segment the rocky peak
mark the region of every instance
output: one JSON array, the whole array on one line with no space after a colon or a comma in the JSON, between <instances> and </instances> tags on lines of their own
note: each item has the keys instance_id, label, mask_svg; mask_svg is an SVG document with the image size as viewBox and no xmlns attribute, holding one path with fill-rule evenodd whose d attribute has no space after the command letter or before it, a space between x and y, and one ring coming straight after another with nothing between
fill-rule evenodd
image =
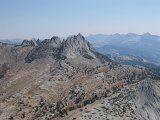
<instances>
[{"instance_id":1,"label":"rocky peak","mask_svg":"<svg viewBox=\"0 0 160 120\"><path fill-rule=\"evenodd\" d=\"M80 32L77 36L77 39L81 40L85 40L85 38Z\"/></svg>"},{"instance_id":2,"label":"rocky peak","mask_svg":"<svg viewBox=\"0 0 160 120\"><path fill-rule=\"evenodd\" d=\"M86 41L84 37L79 33L77 36L73 36L69 37L65 40L64 40L62 44L64 55L68 58L74 58L78 56L78 55L87 56L91 58L95 58L94 54L91 52L91 48L93 51L93 48L91 44L87 41Z\"/></svg>"},{"instance_id":3,"label":"rocky peak","mask_svg":"<svg viewBox=\"0 0 160 120\"><path fill-rule=\"evenodd\" d=\"M41 43L40 39L37 39L36 43L38 44L36 45L40 45Z\"/></svg>"},{"instance_id":4,"label":"rocky peak","mask_svg":"<svg viewBox=\"0 0 160 120\"><path fill-rule=\"evenodd\" d=\"M34 46L38 46L38 45L37 41L38 42L34 37L31 41L31 44L32 42Z\"/></svg>"},{"instance_id":5,"label":"rocky peak","mask_svg":"<svg viewBox=\"0 0 160 120\"><path fill-rule=\"evenodd\" d=\"M25 59L25 61L29 63L37 59L52 57L55 59L60 59L61 57L61 41L59 37L55 36L50 39L46 39L41 42L40 43L39 45L34 48L30 51Z\"/></svg>"},{"instance_id":6,"label":"rocky peak","mask_svg":"<svg viewBox=\"0 0 160 120\"><path fill-rule=\"evenodd\" d=\"M37 41L34 39L30 40L23 40L23 43L22 41L21 46L37 46Z\"/></svg>"},{"instance_id":7,"label":"rocky peak","mask_svg":"<svg viewBox=\"0 0 160 120\"><path fill-rule=\"evenodd\" d=\"M50 45L55 48L57 48L61 46L61 41L59 37L55 36L54 36L50 39L46 39L41 42L41 45Z\"/></svg>"}]
</instances>

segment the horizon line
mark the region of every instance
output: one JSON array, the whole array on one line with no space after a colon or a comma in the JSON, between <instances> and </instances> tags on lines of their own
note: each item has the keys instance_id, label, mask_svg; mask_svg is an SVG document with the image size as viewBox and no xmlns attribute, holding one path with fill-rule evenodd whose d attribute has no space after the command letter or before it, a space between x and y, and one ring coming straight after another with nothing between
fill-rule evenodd
<instances>
[{"instance_id":1,"label":"horizon line","mask_svg":"<svg viewBox=\"0 0 160 120\"><path fill-rule=\"evenodd\" d=\"M93 35L117 35L115 34L124 35L131 34L140 35L151 34L149 35L159 36L160 38L160 34L155 34L150 32L138 33L134 32L120 33L116 32L114 33L93 33L85 34L87 35L81 34L85 37L87 37ZM11 38L0 38L0 40L25 40L40 39L48 39L53 37L53 36L57 36L61 38L66 38L70 36L78 35L79 33L75 34L73 34L62 36L56 35L56 34L50 37L49 38L47 37L43 38L45 37L42 38L38 37L32 37L28 38L30 37L26 38L28 37L24 38L19 37Z\"/></svg>"}]
</instances>

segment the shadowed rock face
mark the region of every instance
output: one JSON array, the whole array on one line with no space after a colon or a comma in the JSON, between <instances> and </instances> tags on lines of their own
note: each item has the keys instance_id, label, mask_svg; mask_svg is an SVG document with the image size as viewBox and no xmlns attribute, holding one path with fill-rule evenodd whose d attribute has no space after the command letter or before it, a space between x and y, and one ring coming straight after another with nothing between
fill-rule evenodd
<instances>
[{"instance_id":1,"label":"shadowed rock face","mask_svg":"<svg viewBox=\"0 0 160 120\"><path fill-rule=\"evenodd\" d=\"M37 45L35 41L31 40L32 41L27 40L23 40L22 44L20 45L23 46L36 46Z\"/></svg>"},{"instance_id":2,"label":"shadowed rock face","mask_svg":"<svg viewBox=\"0 0 160 120\"><path fill-rule=\"evenodd\" d=\"M50 45L54 48L60 48L61 46L61 41L59 37L55 36L54 36L50 39L46 39L41 42L41 45Z\"/></svg>"},{"instance_id":3,"label":"shadowed rock face","mask_svg":"<svg viewBox=\"0 0 160 120\"><path fill-rule=\"evenodd\" d=\"M52 37L51 39L46 39L40 43L41 44L37 46L31 50L25 59L26 62L30 63L35 60L37 59L46 58L50 57L50 56L54 58L54 59L58 59L62 58L61 52L62 54L61 43L60 38L56 37Z\"/></svg>"},{"instance_id":4,"label":"shadowed rock face","mask_svg":"<svg viewBox=\"0 0 160 120\"><path fill-rule=\"evenodd\" d=\"M9 65L5 63L4 64L0 64L0 79L3 78L9 68Z\"/></svg>"}]
</instances>

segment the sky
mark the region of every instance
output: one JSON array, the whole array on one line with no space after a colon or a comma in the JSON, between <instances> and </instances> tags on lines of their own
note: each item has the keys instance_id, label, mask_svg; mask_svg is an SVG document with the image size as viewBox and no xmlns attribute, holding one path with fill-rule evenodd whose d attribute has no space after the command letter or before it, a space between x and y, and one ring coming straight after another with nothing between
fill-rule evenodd
<instances>
[{"instance_id":1,"label":"sky","mask_svg":"<svg viewBox=\"0 0 160 120\"><path fill-rule=\"evenodd\" d=\"M91 34L106 34L123 33L123 34L132 32L135 33L142 34L146 32L149 32L153 34L160 35L160 0L0 0L0 39L8 39L21 38L25 39L34 38L50 38L55 35L62 37L67 37L65 36L81 33L85 36Z\"/></svg>"}]
</instances>

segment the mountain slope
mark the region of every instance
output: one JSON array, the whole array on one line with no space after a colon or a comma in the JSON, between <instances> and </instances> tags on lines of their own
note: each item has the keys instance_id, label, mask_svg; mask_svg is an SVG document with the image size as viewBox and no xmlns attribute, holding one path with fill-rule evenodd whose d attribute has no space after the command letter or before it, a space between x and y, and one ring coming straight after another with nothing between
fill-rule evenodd
<instances>
[{"instance_id":1,"label":"mountain slope","mask_svg":"<svg viewBox=\"0 0 160 120\"><path fill-rule=\"evenodd\" d=\"M127 120L134 119L138 120L139 119L144 120L142 119L149 120L159 120L160 113L159 110L159 105L160 107L159 100L160 96L159 95L159 88L160 82L154 81L147 80L134 84L131 86L127 86L121 90L121 91L114 95L99 101L92 106L89 106L87 112L83 111L82 115L78 115L76 120L80 120L85 119L85 120L94 119L99 120L108 119L112 119L116 120L123 119Z\"/></svg>"},{"instance_id":2,"label":"mountain slope","mask_svg":"<svg viewBox=\"0 0 160 120\"><path fill-rule=\"evenodd\" d=\"M139 85L141 82L158 78L156 73L146 68L139 66L131 66L118 64L110 59L108 57L97 52L87 40L80 34L72 36L62 41L60 41L59 37L52 37L51 39L47 39L43 41L37 46L30 45L24 46L10 46L6 45L0 46L0 52L5 54L1 55L0 59L2 67L0 67L1 71L5 70L1 79L0 77L0 119L7 119L11 120L16 119L21 120L64 120L81 119L79 115L83 114L85 111L89 114L88 110L93 107L97 104L104 99L111 99L115 97L119 94L128 94L130 90L123 91L123 89L128 88L135 85ZM159 91L156 86L152 91ZM159 104L159 100L152 104L154 105ZM14 48L16 54L11 54ZM159 85L158 81L154 80L155 84ZM143 117L147 119L148 116L142 114ZM108 107L115 107L111 103ZM109 116L113 119L115 119L114 115ZM154 97L159 97L158 92ZM113 111L113 115L117 113L117 111ZM135 119L141 119L137 115ZM147 112L152 119L152 114L149 114L147 110ZM160 114L155 113L157 118ZM3 67L7 62L7 67ZM152 85L152 81L147 84ZM132 102L136 105L136 100ZM150 103L153 100L148 99ZM155 107L150 109L154 111ZM123 115L126 116L125 112ZM141 108L137 110L142 110ZM120 120L122 117L120 115ZM133 118L129 116L128 118ZM144 101L142 98L142 102Z\"/></svg>"}]
</instances>

